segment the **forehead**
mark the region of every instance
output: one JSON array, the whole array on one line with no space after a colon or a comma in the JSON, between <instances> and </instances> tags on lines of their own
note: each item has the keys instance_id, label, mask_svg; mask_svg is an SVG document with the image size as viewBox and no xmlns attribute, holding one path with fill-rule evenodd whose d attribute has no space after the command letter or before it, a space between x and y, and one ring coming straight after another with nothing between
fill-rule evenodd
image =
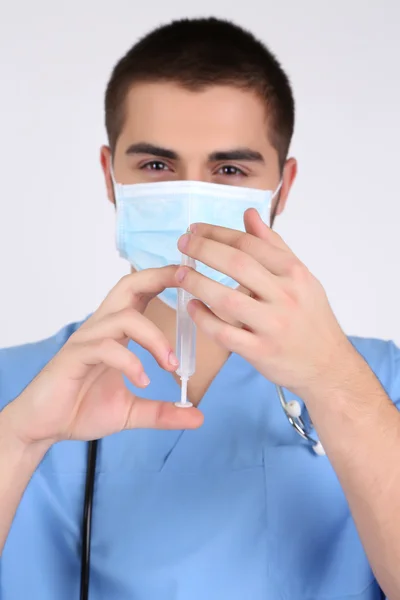
<instances>
[{"instance_id":1,"label":"forehead","mask_svg":"<svg viewBox=\"0 0 400 600\"><path fill-rule=\"evenodd\" d=\"M244 146L265 151L270 144L268 138L268 118L264 102L253 92L229 86L211 86L199 91L188 90L174 83L140 83L133 86L127 94L125 106L125 119L119 140L120 144L130 144L136 141L143 141L168 146L186 153L192 150L208 152L217 148L238 147Z\"/></svg>"}]
</instances>

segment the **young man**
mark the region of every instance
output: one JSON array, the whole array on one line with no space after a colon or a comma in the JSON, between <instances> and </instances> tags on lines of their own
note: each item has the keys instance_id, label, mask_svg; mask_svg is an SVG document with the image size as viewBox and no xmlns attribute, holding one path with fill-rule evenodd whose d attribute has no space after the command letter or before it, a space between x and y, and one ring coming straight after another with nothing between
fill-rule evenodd
<instances>
[{"instance_id":1,"label":"young man","mask_svg":"<svg viewBox=\"0 0 400 600\"><path fill-rule=\"evenodd\" d=\"M393 600L400 597L400 465L400 418L394 403L400 398L399 351L391 342L347 338L334 317L321 285L261 218L282 213L296 173L296 161L286 158L294 124L294 101L287 77L271 53L250 34L227 22L206 19L176 22L152 32L131 49L114 70L106 92L106 119L109 143L100 153L109 199L116 204L119 249L135 269L118 283L93 315L82 324L69 325L48 341L0 351L0 530L2 599L72 600L79 597L82 534L81 527L86 475L87 441L99 439L92 517L90 599L251 600L379 599L383 592ZM197 298L187 308L197 327L197 366L187 391L194 408L184 409L174 406L180 395L174 352L176 291L179 286ZM304 403L328 456L317 455L286 421L273 384L286 387L286 398ZM196 261L199 271L171 264L179 236L179 250ZM188 205L193 209L194 221L203 221L182 237Z\"/></svg>"}]
</instances>

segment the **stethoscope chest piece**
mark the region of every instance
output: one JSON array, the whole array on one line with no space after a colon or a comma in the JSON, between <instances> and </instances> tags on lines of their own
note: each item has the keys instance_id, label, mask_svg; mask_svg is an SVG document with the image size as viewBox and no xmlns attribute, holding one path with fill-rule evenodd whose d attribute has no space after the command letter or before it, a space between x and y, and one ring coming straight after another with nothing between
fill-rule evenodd
<instances>
[{"instance_id":1,"label":"stethoscope chest piece","mask_svg":"<svg viewBox=\"0 0 400 600\"><path fill-rule=\"evenodd\" d=\"M280 386L276 386L277 393L283 410L289 422L297 433L305 440L309 443L314 453L318 456L325 456L326 454L321 442L312 435L312 422L307 426L302 416L302 411L300 403L296 400L292 400L287 403L282 387Z\"/></svg>"}]
</instances>

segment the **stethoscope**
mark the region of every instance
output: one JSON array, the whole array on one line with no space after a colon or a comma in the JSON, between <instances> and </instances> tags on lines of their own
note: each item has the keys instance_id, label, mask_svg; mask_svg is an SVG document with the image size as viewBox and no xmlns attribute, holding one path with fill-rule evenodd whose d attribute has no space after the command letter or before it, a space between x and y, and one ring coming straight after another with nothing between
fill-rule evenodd
<instances>
[{"instance_id":1,"label":"stethoscope","mask_svg":"<svg viewBox=\"0 0 400 600\"><path fill-rule=\"evenodd\" d=\"M310 420L307 426L302 416L302 411L300 403L296 400L288 401L287 403L284 392L281 386L275 385L280 402L282 408L288 421L299 436L308 442L316 455L321 456L325 456L325 451L320 441L314 438L312 435L313 426ZM275 219L279 203L279 199L275 204L271 211L270 220L270 226L272 230ZM282 186L282 180L281 180L275 194L279 193Z\"/></svg>"}]
</instances>

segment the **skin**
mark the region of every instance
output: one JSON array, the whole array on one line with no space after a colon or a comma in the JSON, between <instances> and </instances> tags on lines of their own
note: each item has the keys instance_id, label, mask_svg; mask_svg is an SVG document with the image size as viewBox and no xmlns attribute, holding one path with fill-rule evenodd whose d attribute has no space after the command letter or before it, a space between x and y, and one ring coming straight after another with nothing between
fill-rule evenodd
<instances>
[{"instance_id":1,"label":"skin","mask_svg":"<svg viewBox=\"0 0 400 600\"><path fill-rule=\"evenodd\" d=\"M230 352L237 352L267 378L292 390L304 400L326 451L342 485L362 541L378 581L389 598L400 598L400 527L398 517L400 506L400 416L371 370L349 342L333 314L322 286L286 245L251 208L244 216L246 233L195 223L191 233L179 239L180 250L236 279L242 286L232 291L187 268L173 267L133 273L119 282L92 317L80 328L47 366L23 392L0 413L0 546L4 543L16 509L32 473L51 444L61 439L95 439L123 429L138 427L196 428L203 422L199 409L180 410L169 403L141 400L128 392L122 382L122 372L140 387L146 386L142 364L125 348L131 337L150 350L163 368L174 374L177 365L171 362L176 315L155 296L166 287L181 286L199 299L190 304L191 315L198 327L198 349L197 372L190 383L189 398L197 404ZM251 92L218 86L192 93L172 84L145 84L134 86L127 97L125 121L115 149L114 171L117 182L130 183L178 179L194 179L273 190L283 178L276 214L282 213L298 167L293 159L288 160L280 174L277 154L268 137L268 118L263 103ZM101 159L109 200L114 201L110 172L111 154L108 147L101 148ZM246 148L262 160L216 158L213 154ZM147 144L146 148L137 153L137 144ZM153 146L171 151L168 155Z\"/></svg>"},{"instance_id":2,"label":"skin","mask_svg":"<svg viewBox=\"0 0 400 600\"><path fill-rule=\"evenodd\" d=\"M272 212L278 215L284 210L288 195L297 173L297 161L292 158L287 160L282 173L279 167L278 155L268 136L268 119L263 102L255 94L224 86L208 88L202 92L193 93L173 83L138 84L132 88L127 98L125 123L115 148L113 164L115 180L125 184L180 180L196 180L229 185L275 190L282 178L282 187ZM197 336L197 351L196 372L189 382L188 395L193 404L198 405L205 392L229 355L229 351L199 329ZM172 347L175 342L175 312L155 297L146 308L146 316L164 332ZM109 201L114 203L113 185L110 172L111 154L108 146L101 149L101 160ZM244 149L260 155L259 160L210 160L211 155ZM154 153L132 151L140 144L154 146ZM157 152L156 148L172 151L176 155L175 159L165 158L165 152Z\"/></svg>"}]
</instances>

